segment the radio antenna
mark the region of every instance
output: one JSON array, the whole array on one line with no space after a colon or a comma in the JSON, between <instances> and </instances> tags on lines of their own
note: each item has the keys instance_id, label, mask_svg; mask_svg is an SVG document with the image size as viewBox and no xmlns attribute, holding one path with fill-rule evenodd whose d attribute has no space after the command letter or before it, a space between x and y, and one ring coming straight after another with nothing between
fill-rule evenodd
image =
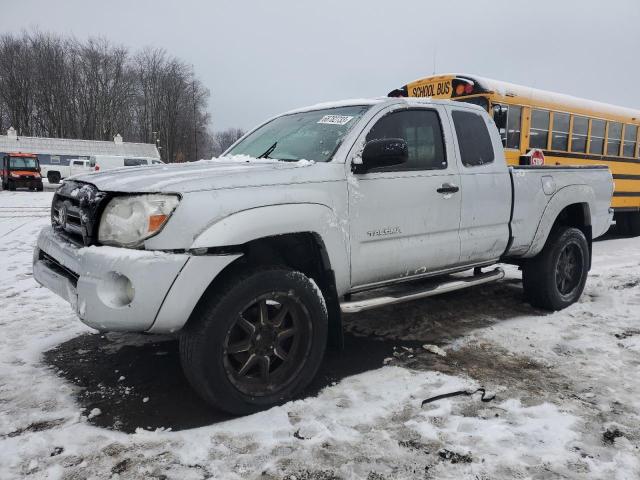
<instances>
[{"instance_id":1,"label":"radio antenna","mask_svg":"<svg viewBox=\"0 0 640 480\"><path fill-rule=\"evenodd\" d=\"M435 75L436 71L436 67L437 51L437 44L434 43L433 56L433 70L432 75Z\"/></svg>"}]
</instances>

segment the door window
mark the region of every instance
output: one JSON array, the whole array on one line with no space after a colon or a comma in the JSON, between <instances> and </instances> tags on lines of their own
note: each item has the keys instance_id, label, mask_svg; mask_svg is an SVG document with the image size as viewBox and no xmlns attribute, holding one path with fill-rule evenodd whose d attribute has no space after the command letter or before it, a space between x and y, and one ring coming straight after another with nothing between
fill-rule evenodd
<instances>
[{"instance_id":1,"label":"door window","mask_svg":"<svg viewBox=\"0 0 640 480\"><path fill-rule=\"evenodd\" d=\"M462 163L467 167L477 166L487 164L494 161L494 153L490 135L483 117L475 113L457 110L452 112L453 119L460 151Z\"/></svg>"},{"instance_id":2,"label":"door window","mask_svg":"<svg viewBox=\"0 0 640 480\"><path fill-rule=\"evenodd\" d=\"M366 140L401 138L406 141L408 148L408 161L403 164L377 169L373 171L394 171L444 169L447 167L442 131L438 114L435 110L425 109L395 111L381 118L371 129L367 135Z\"/></svg>"}]
</instances>

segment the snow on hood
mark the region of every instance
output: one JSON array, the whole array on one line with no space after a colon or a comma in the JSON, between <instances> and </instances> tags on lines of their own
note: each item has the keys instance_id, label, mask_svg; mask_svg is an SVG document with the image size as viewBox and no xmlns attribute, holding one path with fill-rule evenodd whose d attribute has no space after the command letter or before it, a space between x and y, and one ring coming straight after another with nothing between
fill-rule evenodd
<instances>
[{"instance_id":1,"label":"snow on hood","mask_svg":"<svg viewBox=\"0 0 640 480\"><path fill-rule=\"evenodd\" d=\"M313 181L312 173L300 175L301 170L316 170L308 168L316 164L312 161L302 160L295 162L288 162L271 159L257 159L243 155L224 157L185 163L132 167L126 167L76 176L74 180L91 183L104 191L129 192L185 192L203 190L297 183Z\"/></svg>"}]
</instances>

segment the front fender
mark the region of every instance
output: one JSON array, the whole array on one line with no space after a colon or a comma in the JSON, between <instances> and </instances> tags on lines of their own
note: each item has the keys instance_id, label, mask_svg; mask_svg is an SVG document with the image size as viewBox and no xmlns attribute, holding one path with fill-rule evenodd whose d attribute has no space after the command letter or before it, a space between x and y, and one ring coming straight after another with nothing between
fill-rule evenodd
<instances>
[{"instance_id":1,"label":"front fender","mask_svg":"<svg viewBox=\"0 0 640 480\"><path fill-rule=\"evenodd\" d=\"M349 289L349 267L348 234L345 225L331 208L321 204L304 203L302 204L282 204L258 207L237 212L221 219L210 225L194 239L191 249L239 245L262 238L279 235L306 232L314 233L322 239L333 271L335 275L338 294Z\"/></svg>"},{"instance_id":2,"label":"front fender","mask_svg":"<svg viewBox=\"0 0 640 480\"><path fill-rule=\"evenodd\" d=\"M591 212L594 212L596 198L595 193L592 187L587 185L571 185L559 189L551 198L545 207L532 242L528 250L523 256L526 258L535 256L543 249L548 237L555 222L561 212L568 206L574 204L588 204L585 221L587 225L591 225Z\"/></svg>"}]
</instances>

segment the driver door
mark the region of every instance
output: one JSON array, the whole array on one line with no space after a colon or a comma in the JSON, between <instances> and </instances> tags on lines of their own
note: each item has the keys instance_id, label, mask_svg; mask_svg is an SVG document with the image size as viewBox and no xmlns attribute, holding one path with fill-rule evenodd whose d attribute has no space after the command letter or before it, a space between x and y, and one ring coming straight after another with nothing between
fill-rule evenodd
<instances>
[{"instance_id":1,"label":"driver door","mask_svg":"<svg viewBox=\"0 0 640 480\"><path fill-rule=\"evenodd\" d=\"M408 108L404 107L380 113L362 141L387 138L402 138L407 142L409 157L406 163L389 167L382 167L360 174L349 173L352 177L348 183L351 249L351 284L354 289L398 279L427 274L459 264L460 254L459 228L461 207L460 180L450 135L445 136L442 126L447 117L440 105L426 108Z\"/></svg>"}]
</instances>

